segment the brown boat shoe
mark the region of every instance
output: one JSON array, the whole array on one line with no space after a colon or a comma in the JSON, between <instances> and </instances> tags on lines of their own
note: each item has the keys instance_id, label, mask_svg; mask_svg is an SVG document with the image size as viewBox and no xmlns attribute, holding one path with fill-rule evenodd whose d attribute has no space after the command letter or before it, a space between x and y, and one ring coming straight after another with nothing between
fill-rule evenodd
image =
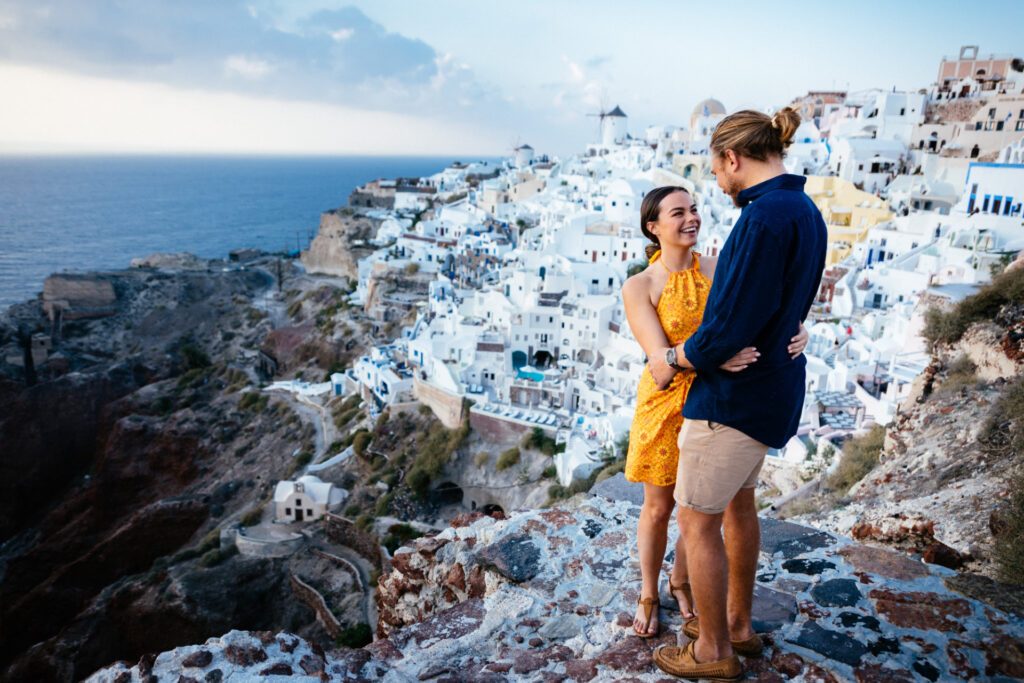
<instances>
[{"instance_id":1,"label":"brown boat shoe","mask_svg":"<svg viewBox=\"0 0 1024 683\"><path fill-rule=\"evenodd\" d=\"M764 645L760 637L756 633L749 638L741 641L730 640L733 649L736 654L746 657L758 657L762 655ZM697 640L699 636L699 617L693 617L685 622L682 629L684 634L693 641Z\"/></svg>"},{"instance_id":2,"label":"brown boat shoe","mask_svg":"<svg viewBox=\"0 0 1024 683\"><path fill-rule=\"evenodd\" d=\"M712 662L698 662L695 657L694 650L694 640L682 647L676 646L662 646L656 649L653 655L654 662L661 670L678 677L693 680L709 680L719 682L728 682L741 680L743 676L743 667L739 659L735 654L723 659Z\"/></svg>"}]
</instances>

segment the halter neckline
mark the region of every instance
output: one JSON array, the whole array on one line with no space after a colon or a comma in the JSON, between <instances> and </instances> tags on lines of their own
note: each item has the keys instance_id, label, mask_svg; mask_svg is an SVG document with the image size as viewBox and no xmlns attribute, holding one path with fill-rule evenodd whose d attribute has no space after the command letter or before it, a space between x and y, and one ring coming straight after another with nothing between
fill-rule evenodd
<instances>
[{"instance_id":1,"label":"halter neckline","mask_svg":"<svg viewBox=\"0 0 1024 683\"><path fill-rule=\"evenodd\" d=\"M660 249L657 249L652 255L649 260L652 265L655 261L659 261L667 272L671 275L687 272L692 270L695 271L700 272L699 261L699 257L696 251L691 250L691 266L689 267L674 271L670 269L661 257L662 253Z\"/></svg>"}]
</instances>

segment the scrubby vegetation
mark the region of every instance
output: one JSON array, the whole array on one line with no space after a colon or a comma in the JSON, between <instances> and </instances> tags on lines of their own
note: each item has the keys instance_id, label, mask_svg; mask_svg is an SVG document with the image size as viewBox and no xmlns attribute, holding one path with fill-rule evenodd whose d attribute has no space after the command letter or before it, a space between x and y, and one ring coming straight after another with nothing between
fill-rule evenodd
<instances>
[{"instance_id":1,"label":"scrubby vegetation","mask_svg":"<svg viewBox=\"0 0 1024 683\"><path fill-rule=\"evenodd\" d=\"M241 516L240 522L243 526L248 527L255 526L259 524L262 518L262 506L257 506L250 509Z\"/></svg>"},{"instance_id":2,"label":"scrubby vegetation","mask_svg":"<svg viewBox=\"0 0 1024 683\"><path fill-rule=\"evenodd\" d=\"M978 385L977 368L968 356L962 355L949 364L946 377L939 389L939 394L953 394L965 389L969 389Z\"/></svg>"},{"instance_id":3,"label":"scrubby vegetation","mask_svg":"<svg viewBox=\"0 0 1024 683\"><path fill-rule=\"evenodd\" d=\"M348 627L336 638L336 644L340 647L357 648L361 648L372 642L372 632L368 624L362 623Z\"/></svg>"},{"instance_id":4,"label":"scrubby vegetation","mask_svg":"<svg viewBox=\"0 0 1024 683\"><path fill-rule=\"evenodd\" d=\"M948 311L943 311L937 308L931 308L926 313L923 335L928 341L932 348L942 344L952 344L960 340L972 323L995 319L1002 307L1008 304L1024 304L1024 269L1017 269L1000 275L975 294L964 299Z\"/></svg>"},{"instance_id":5,"label":"scrubby vegetation","mask_svg":"<svg viewBox=\"0 0 1024 683\"><path fill-rule=\"evenodd\" d=\"M1024 585L1024 377L1005 386L980 431L979 440L983 450L990 457L1009 460L1009 474L1007 488L1010 494L998 511L998 523L995 536L994 558L998 578L1008 583Z\"/></svg>"},{"instance_id":6,"label":"scrubby vegetation","mask_svg":"<svg viewBox=\"0 0 1024 683\"><path fill-rule=\"evenodd\" d=\"M239 400L238 407L241 410L246 410L254 412L261 412L266 408L270 398L265 394L255 391L244 392Z\"/></svg>"},{"instance_id":7,"label":"scrubby vegetation","mask_svg":"<svg viewBox=\"0 0 1024 683\"><path fill-rule=\"evenodd\" d=\"M876 425L867 434L847 440L843 445L841 459L835 471L823 480L818 494L812 498L792 501L781 508L778 514L783 518L818 512L831 509L841 504L851 488L871 472L879 463L886 432L884 427Z\"/></svg>"},{"instance_id":8,"label":"scrubby vegetation","mask_svg":"<svg viewBox=\"0 0 1024 683\"><path fill-rule=\"evenodd\" d=\"M878 465L884 442L886 428L876 425L865 435L849 439L843 446L841 459L835 471L826 479L825 488L838 497L842 497L846 495L851 487L859 481Z\"/></svg>"},{"instance_id":9,"label":"scrubby vegetation","mask_svg":"<svg viewBox=\"0 0 1024 683\"><path fill-rule=\"evenodd\" d=\"M519 463L521 455L519 448L513 447L503 452L499 457L496 464L496 469L499 471L503 471Z\"/></svg>"},{"instance_id":10,"label":"scrubby vegetation","mask_svg":"<svg viewBox=\"0 0 1024 683\"><path fill-rule=\"evenodd\" d=\"M399 548L411 540L419 537L423 534L408 524L401 523L390 526L387 534L383 540L382 543L388 550L391 555Z\"/></svg>"},{"instance_id":11,"label":"scrubby vegetation","mask_svg":"<svg viewBox=\"0 0 1024 683\"><path fill-rule=\"evenodd\" d=\"M550 437L540 427L534 427L529 433L525 435L521 443L522 448L527 449L537 450L547 455L552 456L558 453L563 452L565 448L565 444L556 444L554 438Z\"/></svg>"}]
</instances>

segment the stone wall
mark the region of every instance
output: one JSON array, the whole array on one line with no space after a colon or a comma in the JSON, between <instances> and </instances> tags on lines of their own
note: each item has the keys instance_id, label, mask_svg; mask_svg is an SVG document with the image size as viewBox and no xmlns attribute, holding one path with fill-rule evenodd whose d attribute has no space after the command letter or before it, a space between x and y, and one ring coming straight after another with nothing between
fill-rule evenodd
<instances>
[{"instance_id":1,"label":"stone wall","mask_svg":"<svg viewBox=\"0 0 1024 683\"><path fill-rule=\"evenodd\" d=\"M295 597L315 612L317 620L332 638L338 638L342 632L342 627L339 621L328 607L324 598L318 591L294 574L290 574L290 581Z\"/></svg>"},{"instance_id":2,"label":"stone wall","mask_svg":"<svg viewBox=\"0 0 1024 683\"><path fill-rule=\"evenodd\" d=\"M240 554L249 557L271 558L276 557L285 557L293 554L303 546L307 540L305 536L300 535L286 540L267 540L248 537L243 534L236 534L233 541Z\"/></svg>"},{"instance_id":3,"label":"stone wall","mask_svg":"<svg viewBox=\"0 0 1024 683\"><path fill-rule=\"evenodd\" d=\"M448 392L433 384L422 380L418 377L414 377L414 395L422 403L428 406L439 420L449 429L455 429L461 426L463 406L463 401L462 397Z\"/></svg>"},{"instance_id":4,"label":"stone wall","mask_svg":"<svg viewBox=\"0 0 1024 683\"><path fill-rule=\"evenodd\" d=\"M117 297L111 281L101 276L64 274L66 275L52 275L44 280L43 295L44 311L52 318L56 310L61 310L65 320L111 316L115 313Z\"/></svg>"},{"instance_id":5,"label":"stone wall","mask_svg":"<svg viewBox=\"0 0 1024 683\"><path fill-rule=\"evenodd\" d=\"M380 545L376 536L360 529L350 519L331 513L326 513L323 518L325 531L329 539L334 542L351 548L370 562L373 566L379 570L383 568Z\"/></svg>"},{"instance_id":6,"label":"stone wall","mask_svg":"<svg viewBox=\"0 0 1024 683\"><path fill-rule=\"evenodd\" d=\"M482 439L494 443L518 443L524 435L532 431L533 427L539 427L550 436L554 437L554 428L538 425L528 425L514 421L501 419L494 416L470 410L470 423L473 431L480 435Z\"/></svg>"}]
</instances>

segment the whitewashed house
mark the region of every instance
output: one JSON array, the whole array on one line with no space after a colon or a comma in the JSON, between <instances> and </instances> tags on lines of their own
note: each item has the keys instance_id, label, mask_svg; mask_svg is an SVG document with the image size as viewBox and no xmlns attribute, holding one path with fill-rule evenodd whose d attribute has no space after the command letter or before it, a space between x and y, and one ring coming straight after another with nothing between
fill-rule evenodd
<instances>
[{"instance_id":1,"label":"whitewashed house","mask_svg":"<svg viewBox=\"0 0 1024 683\"><path fill-rule=\"evenodd\" d=\"M275 514L275 521L285 523L314 521L323 517L326 512L336 509L348 498L348 492L312 475L305 475L294 481L281 480L276 485L273 499Z\"/></svg>"}]
</instances>

